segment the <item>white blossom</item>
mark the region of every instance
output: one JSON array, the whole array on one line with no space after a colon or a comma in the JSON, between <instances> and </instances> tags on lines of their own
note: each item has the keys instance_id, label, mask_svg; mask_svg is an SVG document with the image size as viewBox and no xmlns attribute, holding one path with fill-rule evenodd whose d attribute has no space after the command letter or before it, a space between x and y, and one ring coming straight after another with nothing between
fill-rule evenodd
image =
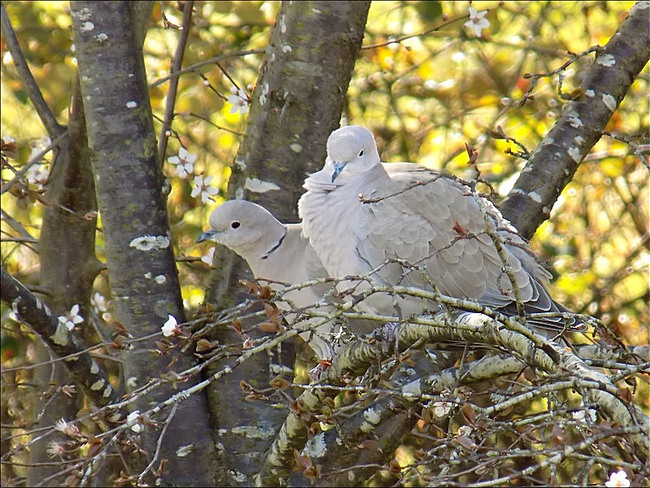
<instances>
[{"instance_id":1,"label":"white blossom","mask_svg":"<svg viewBox=\"0 0 650 488\"><path fill-rule=\"evenodd\" d=\"M434 413L436 417L443 417L447 415L450 411L453 405L449 402L444 401L442 402L436 402L433 404L434 408Z\"/></svg>"},{"instance_id":2,"label":"white blossom","mask_svg":"<svg viewBox=\"0 0 650 488\"><path fill-rule=\"evenodd\" d=\"M35 185L41 188L47 183L49 176L49 170L47 167L40 164L33 165L27 170L26 175L28 183Z\"/></svg>"},{"instance_id":3,"label":"white blossom","mask_svg":"<svg viewBox=\"0 0 650 488\"><path fill-rule=\"evenodd\" d=\"M138 418L140 414L139 410L135 410L126 417L127 424L131 429L133 431L137 433L141 432L143 430L143 426L139 423L139 419Z\"/></svg>"},{"instance_id":4,"label":"white blossom","mask_svg":"<svg viewBox=\"0 0 650 488\"><path fill-rule=\"evenodd\" d=\"M29 159L30 161L51 145L51 138L48 136L44 136L32 143L32 149L30 153Z\"/></svg>"},{"instance_id":5,"label":"white blossom","mask_svg":"<svg viewBox=\"0 0 650 488\"><path fill-rule=\"evenodd\" d=\"M168 158L168 162L172 164L176 165L176 172L177 176L181 178L186 178L189 174L190 176L193 174L194 164L197 159L197 155L193 153L189 153L185 148L181 147L179 151L178 155L172 156Z\"/></svg>"},{"instance_id":6,"label":"white blossom","mask_svg":"<svg viewBox=\"0 0 650 488\"><path fill-rule=\"evenodd\" d=\"M581 402L582 409L572 412L572 419L580 423L587 423L587 420L591 422L591 423L595 423L597 419L596 413L595 409L591 408L584 408L584 406Z\"/></svg>"},{"instance_id":7,"label":"white blossom","mask_svg":"<svg viewBox=\"0 0 650 488\"><path fill-rule=\"evenodd\" d=\"M481 37L482 31L490 26L490 23L485 17L489 11L485 10L478 13L473 7L469 7L469 12L470 18L464 25L464 26L472 29L477 37Z\"/></svg>"},{"instance_id":8,"label":"white blossom","mask_svg":"<svg viewBox=\"0 0 650 488\"><path fill-rule=\"evenodd\" d=\"M609 478L605 485L607 487L629 487L631 483L627 477L627 473L623 470L619 470L619 471L611 473Z\"/></svg>"},{"instance_id":9,"label":"white blossom","mask_svg":"<svg viewBox=\"0 0 650 488\"><path fill-rule=\"evenodd\" d=\"M191 194L192 197L196 197L200 195L201 200L204 204L208 202L212 196L218 194L218 190L210 185L213 177L209 176L205 177L199 175L194 178L194 180L192 184L193 186Z\"/></svg>"},{"instance_id":10,"label":"white blossom","mask_svg":"<svg viewBox=\"0 0 650 488\"><path fill-rule=\"evenodd\" d=\"M65 419L61 418L56 422L54 426L55 430L63 433L71 437L78 437L82 435L79 429L76 425L68 424Z\"/></svg>"},{"instance_id":11,"label":"white blossom","mask_svg":"<svg viewBox=\"0 0 650 488\"><path fill-rule=\"evenodd\" d=\"M232 104L230 111L231 114L235 113L239 111L242 115L246 113L248 109L248 105L249 101L248 97L245 91L234 86L230 88L232 94L228 96L228 102Z\"/></svg>"},{"instance_id":12,"label":"white blossom","mask_svg":"<svg viewBox=\"0 0 650 488\"><path fill-rule=\"evenodd\" d=\"M172 315L168 315L168 319L165 323L161 328L162 333L165 337L169 337L177 334L181 332L177 325L177 320Z\"/></svg>"},{"instance_id":13,"label":"white blossom","mask_svg":"<svg viewBox=\"0 0 650 488\"><path fill-rule=\"evenodd\" d=\"M46 452L49 456L53 458L58 456L59 457L63 456L66 452L64 447L62 443L54 441L50 441L46 450Z\"/></svg>"},{"instance_id":14,"label":"white blossom","mask_svg":"<svg viewBox=\"0 0 650 488\"><path fill-rule=\"evenodd\" d=\"M62 432L66 429L68 425L65 419L62 418L56 421L54 426L55 430Z\"/></svg>"},{"instance_id":15,"label":"white blossom","mask_svg":"<svg viewBox=\"0 0 650 488\"><path fill-rule=\"evenodd\" d=\"M83 322L83 317L79 315L79 305L75 303L72 307L70 311L64 315L58 317L58 321L67 327L71 331L73 330L76 324Z\"/></svg>"},{"instance_id":16,"label":"white blossom","mask_svg":"<svg viewBox=\"0 0 650 488\"><path fill-rule=\"evenodd\" d=\"M101 293L97 292L93 294L90 300L91 304L97 311L99 313L107 312L108 311L105 297Z\"/></svg>"}]
</instances>

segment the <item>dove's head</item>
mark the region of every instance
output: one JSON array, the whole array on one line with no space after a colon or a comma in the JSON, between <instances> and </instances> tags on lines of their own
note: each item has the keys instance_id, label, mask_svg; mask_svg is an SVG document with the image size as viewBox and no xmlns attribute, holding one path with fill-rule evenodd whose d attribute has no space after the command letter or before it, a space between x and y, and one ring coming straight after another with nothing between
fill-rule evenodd
<instances>
[{"instance_id":1,"label":"dove's head","mask_svg":"<svg viewBox=\"0 0 650 488\"><path fill-rule=\"evenodd\" d=\"M218 243L228 247L246 259L253 254L261 254L267 251L269 247L278 242L286 231L285 226L281 223L266 209L252 202L237 199L227 201L215 209L210 216L209 221L210 229L199 236L197 242L208 240L214 240Z\"/></svg>"},{"instance_id":2,"label":"dove's head","mask_svg":"<svg viewBox=\"0 0 650 488\"><path fill-rule=\"evenodd\" d=\"M333 131L327 141L327 154L326 166L331 172L331 181L334 182L345 169L345 174L358 174L366 172L381 163L376 144L373 134L368 129L358 126L346 126Z\"/></svg>"}]
</instances>

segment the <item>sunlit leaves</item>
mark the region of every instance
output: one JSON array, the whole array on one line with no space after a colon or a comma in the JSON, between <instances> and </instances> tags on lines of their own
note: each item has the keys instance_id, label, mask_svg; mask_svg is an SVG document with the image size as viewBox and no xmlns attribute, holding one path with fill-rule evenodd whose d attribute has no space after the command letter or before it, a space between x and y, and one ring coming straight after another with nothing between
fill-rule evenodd
<instances>
[{"instance_id":1,"label":"sunlit leaves","mask_svg":"<svg viewBox=\"0 0 650 488\"><path fill-rule=\"evenodd\" d=\"M582 94L579 87L584 71L594 59L592 54L576 61L558 76L525 76L552 72L572 58L571 54L608 41L633 2L501 2L472 3L477 11L488 8L490 25L479 38L462 25L468 20L468 2L372 2L363 49L349 90L344 122L366 125L376 133L384 161L412 160L468 177L466 143L477 150L471 153L484 178L492 182L502 195L508 192L525 161L515 153L534 150L556 121L568 101ZM650 259L645 238L648 226L648 174L628 141L642 145L644 139L633 137L647 131L648 89L646 68L606 127L610 133L591 151L553 209L551 220L540 227L532 244L558 277L551 285L551 294L573 311L592 313L603 319L620 338L633 343L647 343L647 269ZM266 46L278 6L276 2L198 2L181 73L165 162L182 149L196 156L184 175L166 162L164 170L172 185L168 200L175 252L184 259L178 266L185 304L191 312L201 305L209 267L199 259L207 252L207 245L194 246L194 238L203 230L209 210L224 198L213 194L215 202L192 189L190 172L212 181L213 187L224 190L250 109L233 111L233 86L252 96L264 54L226 56ZM7 6L20 35L30 34L25 49L38 83L64 125L74 72L68 16L62 3L8 2ZM175 2L156 4L144 48L153 113L162 118L169 86L169 69L181 31L162 25L161 5L169 21L179 26L183 18ZM9 57L5 55L3 67L2 126L17 140L14 163L19 170L27 161L34 142L43 135ZM3 207L38 239L43 200L37 199L35 180L22 193L3 195ZM3 241L3 258L8 265L25 273L28 282L39 265L37 256L23 244ZM455 413L477 428L486 421L465 404L453 411L448 402L433 403L422 417L423 429L441 418ZM283 331L281 312L267 305L261 331L275 336ZM473 435L450 427L449 434L461 452L469 453L475 448ZM129 333L119 324L113 322L110 349L129 348ZM308 478L318 478L320 469L308 456L296 454L296 465ZM409 454L406 450L388 466L395 473L426 453ZM237 320L231 323L244 352L256 345ZM197 355L212 355L219 344L202 338L196 344ZM553 426L547 434L560 444L570 433L566 426ZM261 299L270 298L271 289L250 283L247 290ZM26 347L6 346L3 334L3 360L10 361ZM244 394L251 400L264 399L264 394L243 383ZM288 391L287 379L275 378L270 386ZM366 451L378 450L374 439L357 444ZM102 255L103 235L97 232L98 256ZM335 423L328 410L319 420ZM17 237L16 230L2 225L8 236ZM540 401L532 406L544 410L549 404ZM3 179L14 175L5 168ZM636 392L622 389L627 398Z\"/></svg>"}]
</instances>

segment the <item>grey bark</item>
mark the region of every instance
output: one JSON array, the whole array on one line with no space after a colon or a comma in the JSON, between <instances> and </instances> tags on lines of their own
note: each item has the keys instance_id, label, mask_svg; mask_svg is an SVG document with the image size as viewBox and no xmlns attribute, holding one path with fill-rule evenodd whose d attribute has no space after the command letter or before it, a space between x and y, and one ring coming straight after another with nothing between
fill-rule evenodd
<instances>
[{"instance_id":1,"label":"grey bark","mask_svg":"<svg viewBox=\"0 0 650 488\"><path fill-rule=\"evenodd\" d=\"M285 222L297 221L297 204L303 182L308 173L319 170L325 158L325 143L329 133L339 125L345 96L362 39L370 2L282 2L267 51L267 56L254 92L245 135L233 165L228 193L229 197L245 198L260 203ZM279 430L288 412L276 408L269 402L248 402L244 400L239 383L242 379L255 386L266 387L273 376L268 358L258 355L250 359L245 369L239 368L210 388L211 408L214 421L221 434L219 440L224 446L223 464L242 477L219 480L224 484L249 485L261 466L262 456ZM244 262L219 245L215 253L214 264L217 268L208 291L208 300L222 307L241 301L242 294L237 282L240 278L252 279ZM271 434L263 438L246 438L236 433L244 425ZM241 343L241 336L231 331L221 330L217 332L220 343ZM282 365L293 367L293 355L288 350ZM210 372L216 372L227 365L225 361L210 366ZM275 185L275 189L265 192L259 181ZM253 337L262 333L252 331Z\"/></svg>"},{"instance_id":2,"label":"grey bark","mask_svg":"<svg viewBox=\"0 0 650 488\"><path fill-rule=\"evenodd\" d=\"M93 281L101 266L94 254L96 219L92 213L96 208L94 189L88 156L85 122L78 84L75 84L67 136L54 153L44 199L49 203L44 206L42 226L38 245L40 261L40 278L42 287L47 291L44 301L54 313L53 319L41 309L28 310L23 307L38 305L37 297L23 297L21 305L25 314L39 319L29 323L43 340L43 344L58 355L77 352L81 347L91 345L95 336L87 321L77 327L77 339L67 331L57 330L57 316L65 313L75 304L79 304L81 317L89 317L89 302ZM3 5L2 10L3 35L6 39L26 91L51 139L55 139L66 133L66 129L57 122L32 75ZM115 397L103 371L99 370L97 374L91 373L90 363L95 363L86 355L77 363L68 363L73 379L96 405L102 406ZM58 395L47 407L40 419L42 425L51 425L60 418L73 416L81 406L81 398ZM34 379L39 391L45 392L52 387L51 382L61 385L68 381L66 372L58 362L50 366L38 368ZM58 471L57 466L42 466L29 471L30 481L36 482ZM46 453L46 442L39 442L31 449L31 461L41 463L51 460ZM45 347L37 347L38 357L45 362L51 358ZM92 391L89 386L103 380L105 387ZM20 285L16 281L15 288L6 282L9 291L17 291ZM35 412L42 410L42 406L36 406Z\"/></svg>"},{"instance_id":3,"label":"grey bark","mask_svg":"<svg viewBox=\"0 0 650 488\"><path fill-rule=\"evenodd\" d=\"M73 356L72 360L64 362L72 377L91 401L97 406L104 406L118 399L107 378L97 365L93 368L94 361L88 353L80 353L83 349L76 338L69 332L65 326L60 324L56 315L41 301L3 268L0 268L2 279L2 300L10 306L15 308L22 319L28 323L58 357ZM57 411L58 419L65 415L65 412ZM102 384L100 388L90 388L98 382Z\"/></svg>"},{"instance_id":4,"label":"grey bark","mask_svg":"<svg viewBox=\"0 0 650 488\"><path fill-rule=\"evenodd\" d=\"M142 34L137 33L132 4L125 2L73 2L71 6L76 50L87 123L89 145L99 208L102 218L110 283L116 317L136 338L156 334L170 314L183 323L184 314L162 187L163 175L159 164L141 47ZM155 469L162 459L167 459L168 464L162 475L162 484L193 485L209 485L214 483L214 448L209 429L206 398L198 393L182 402L171 420L165 417L167 410L155 420L168 423ZM124 352L124 378L136 378L138 386L173 369L180 372L194 363L190 356L180 354L173 368L168 367L171 358L155 353L155 337L142 342L137 348ZM173 394L172 386L166 384L136 402L134 408L144 411ZM139 471L153 456L160 431L148 428L143 437L149 460L132 460ZM192 456L177 456L177 449L192 446Z\"/></svg>"},{"instance_id":5,"label":"grey bark","mask_svg":"<svg viewBox=\"0 0 650 488\"><path fill-rule=\"evenodd\" d=\"M617 31L597 57L585 76L581 86L583 93L579 98L566 104L559 120L535 149L511 191L501 206L501 211L515 226L524 238L530 239L540 224L549 217L552 207L564 188L572 179L580 163L599 139L605 126L634 81L650 58L650 34L649 9L646 2L637 2Z\"/></svg>"}]
</instances>

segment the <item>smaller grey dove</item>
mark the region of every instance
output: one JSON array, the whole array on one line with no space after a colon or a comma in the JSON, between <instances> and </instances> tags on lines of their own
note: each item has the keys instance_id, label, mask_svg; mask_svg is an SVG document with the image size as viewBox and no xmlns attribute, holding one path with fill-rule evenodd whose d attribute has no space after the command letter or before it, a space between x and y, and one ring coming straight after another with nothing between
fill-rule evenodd
<instances>
[{"instance_id":1,"label":"smaller grey dove","mask_svg":"<svg viewBox=\"0 0 650 488\"><path fill-rule=\"evenodd\" d=\"M302 233L301 224L282 224L268 210L250 201L236 199L224 202L212 212L209 218L210 229L199 236L197 242L212 240L229 248L246 260L255 278L269 280L271 288L277 291L285 288L281 283L295 285L327 276L322 264ZM333 325L328 323L313 331L301 333L301 337L307 342L320 359L332 358L331 337ZM322 284L291 291L282 297L299 308L311 306L319 302L331 286ZM275 303L286 312L291 308L285 300L279 300ZM296 319L295 314L284 314L289 323Z\"/></svg>"},{"instance_id":2,"label":"smaller grey dove","mask_svg":"<svg viewBox=\"0 0 650 488\"><path fill-rule=\"evenodd\" d=\"M561 330L568 324L563 317L529 317L531 313L548 312L559 313L568 311L552 299L544 285L551 276L537 261L528 245L491 202L457 179L412 163L381 163L373 134L367 128L348 125L332 132L327 142L327 158L324 168L306 179L304 186L307 191L300 197L299 210L304 232L330 277L368 276L371 281L380 285L401 285L431 290L433 285L445 295L474 301L510 316L518 316L517 295L530 324L542 329ZM437 303L405 295L374 294L355 305L359 310L407 317L441 309ZM350 280L338 285L339 292L353 291L355 295L370 288L371 284ZM500 241L501 255L494 240Z\"/></svg>"}]
</instances>

